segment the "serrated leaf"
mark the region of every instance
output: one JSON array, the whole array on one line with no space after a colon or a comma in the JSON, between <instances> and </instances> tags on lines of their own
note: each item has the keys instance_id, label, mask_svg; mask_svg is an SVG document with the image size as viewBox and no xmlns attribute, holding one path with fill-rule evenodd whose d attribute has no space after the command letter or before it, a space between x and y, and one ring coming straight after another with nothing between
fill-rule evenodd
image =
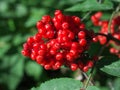
<instances>
[{"instance_id":1,"label":"serrated leaf","mask_svg":"<svg viewBox=\"0 0 120 90\"><path fill-rule=\"evenodd\" d=\"M42 70L43 70L41 66L35 62L30 61L28 62L27 63L25 69L26 73L30 76L34 78L35 80L39 80L41 73L42 75Z\"/></svg>"},{"instance_id":2,"label":"serrated leaf","mask_svg":"<svg viewBox=\"0 0 120 90\"><path fill-rule=\"evenodd\" d=\"M102 71L106 73L111 75L120 77L120 60L118 61L117 61L109 65L107 65L100 69L102 70Z\"/></svg>"},{"instance_id":3,"label":"serrated leaf","mask_svg":"<svg viewBox=\"0 0 120 90\"><path fill-rule=\"evenodd\" d=\"M42 85L36 88L32 88L31 90L80 90L81 86L82 88L82 83L80 81L69 78L58 78L60 79L55 79L48 81L44 82L46 83L40 84Z\"/></svg>"},{"instance_id":4,"label":"serrated leaf","mask_svg":"<svg viewBox=\"0 0 120 90\"><path fill-rule=\"evenodd\" d=\"M101 90L95 86L88 86L86 90Z\"/></svg>"},{"instance_id":5,"label":"serrated leaf","mask_svg":"<svg viewBox=\"0 0 120 90\"><path fill-rule=\"evenodd\" d=\"M71 7L66 9L66 11L73 11L71 12L78 11L83 11L84 12L89 11L93 11L104 10L108 10L113 9L113 4L110 0L106 0L101 4L96 1L98 0L86 0L85 2L77 4Z\"/></svg>"}]
</instances>

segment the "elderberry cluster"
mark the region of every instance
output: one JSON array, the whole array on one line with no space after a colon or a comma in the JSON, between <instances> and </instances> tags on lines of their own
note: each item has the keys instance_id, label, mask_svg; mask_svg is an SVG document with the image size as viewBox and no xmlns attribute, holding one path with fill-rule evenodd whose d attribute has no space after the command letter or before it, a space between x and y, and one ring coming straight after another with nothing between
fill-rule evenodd
<instances>
[{"instance_id":1,"label":"elderberry cluster","mask_svg":"<svg viewBox=\"0 0 120 90\"><path fill-rule=\"evenodd\" d=\"M109 31L109 29L108 31L109 21L105 20L100 20L101 16L102 16L102 12L98 12L94 14L91 18L92 21L95 26L100 26L101 27L100 32L101 33L107 35L108 35ZM108 42L108 37L104 36L100 36L99 34L98 38L100 42L100 44L105 45L103 44L109 43L106 45L110 45L111 46L110 51L111 53L117 55L119 58L120 56L120 44L116 43L115 41L111 40ZM110 29L110 35L115 38L119 40L120 40L120 16L117 16L113 18L111 22Z\"/></svg>"},{"instance_id":2,"label":"elderberry cluster","mask_svg":"<svg viewBox=\"0 0 120 90\"><path fill-rule=\"evenodd\" d=\"M96 37L93 31L89 30L89 31L85 29L85 25L81 22L80 18L76 16L68 16L63 14L60 10L56 10L54 14L55 15L53 18L48 15L42 17L42 20L38 21L36 27L37 25L38 32L36 35L28 38L26 43L24 43L22 53L25 56L29 57L33 60L34 60L39 64L43 66L46 70L51 70L49 69L55 70L59 69L62 65L64 65L68 67L72 70L74 71L78 69L79 67L82 71L86 71L93 66L93 61L89 59L85 53L86 49L87 51L89 47L91 42L96 42Z\"/></svg>"}]
</instances>

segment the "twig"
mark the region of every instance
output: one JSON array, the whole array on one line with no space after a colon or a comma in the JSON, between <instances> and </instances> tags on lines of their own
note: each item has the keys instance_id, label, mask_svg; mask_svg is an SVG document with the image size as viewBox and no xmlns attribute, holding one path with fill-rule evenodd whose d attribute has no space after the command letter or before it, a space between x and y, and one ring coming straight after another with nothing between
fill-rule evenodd
<instances>
[{"instance_id":1,"label":"twig","mask_svg":"<svg viewBox=\"0 0 120 90\"><path fill-rule=\"evenodd\" d=\"M102 33L96 33L96 35L98 35L105 36L109 42L109 40L112 40L116 42L116 43L120 44L120 40L119 40L115 38L109 33L107 35Z\"/></svg>"},{"instance_id":2,"label":"twig","mask_svg":"<svg viewBox=\"0 0 120 90\"><path fill-rule=\"evenodd\" d=\"M88 77L86 73L84 72L82 72L86 79L88 79ZM88 82L91 84L89 85L95 85L91 82L93 81Z\"/></svg>"},{"instance_id":3,"label":"twig","mask_svg":"<svg viewBox=\"0 0 120 90\"><path fill-rule=\"evenodd\" d=\"M119 4L116 9L112 14L109 21L108 26L108 33L111 33L110 27L112 22L112 20L115 15L119 10L120 8L120 4Z\"/></svg>"},{"instance_id":4,"label":"twig","mask_svg":"<svg viewBox=\"0 0 120 90\"><path fill-rule=\"evenodd\" d=\"M82 21L84 21L92 12L93 11L89 11L81 20Z\"/></svg>"}]
</instances>

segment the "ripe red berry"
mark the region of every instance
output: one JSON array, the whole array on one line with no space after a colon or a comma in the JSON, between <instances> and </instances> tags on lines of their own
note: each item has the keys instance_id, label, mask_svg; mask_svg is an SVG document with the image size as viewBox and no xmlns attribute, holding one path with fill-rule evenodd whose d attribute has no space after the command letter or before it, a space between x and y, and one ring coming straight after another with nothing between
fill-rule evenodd
<instances>
[{"instance_id":1,"label":"ripe red berry","mask_svg":"<svg viewBox=\"0 0 120 90\"><path fill-rule=\"evenodd\" d=\"M73 61L74 60L72 55L73 54L70 53L66 54L66 59L69 61Z\"/></svg>"},{"instance_id":2,"label":"ripe red berry","mask_svg":"<svg viewBox=\"0 0 120 90\"><path fill-rule=\"evenodd\" d=\"M51 21L51 17L48 15L42 17L42 22L46 23L44 22L50 22Z\"/></svg>"},{"instance_id":3,"label":"ripe red berry","mask_svg":"<svg viewBox=\"0 0 120 90\"><path fill-rule=\"evenodd\" d=\"M37 63L41 64L43 60L43 56L40 55L36 57L36 59Z\"/></svg>"},{"instance_id":4,"label":"ripe red berry","mask_svg":"<svg viewBox=\"0 0 120 90\"><path fill-rule=\"evenodd\" d=\"M97 12L94 16L98 19L100 19L102 15L102 12Z\"/></svg>"},{"instance_id":5,"label":"ripe red berry","mask_svg":"<svg viewBox=\"0 0 120 90\"><path fill-rule=\"evenodd\" d=\"M63 54L61 53L57 53L56 56L56 60L58 60L58 61L63 59Z\"/></svg>"},{"instance_id":6,"label":"ripe red berry","mask_svg":"<svg viewBox=\"0 0 120 90\"><path fill-rule=\"evenodd\" d=\"M93 62L92 61L88 61L87 64L87 65L89 68L93 67Z\"/></svg>"},{"instance_id":7,"label":"ripe red berry","mask_svg":"<svg viewBox=\"0 0 120 90\"><path fill-rule=\"evenodd\" d=\"M88 42L84 39L81 39L80 38L79 43L81 46L85 46L87 43Z\"/></svg>"},{"instance_id":8,"label":"ripe red berry","mask_svg":"<svg viewBox=\"0 0 120 90\"><path fill-rule=\"evenodd\" d=\"M38 21L36 25L36 26L38 29L43 27L44 26L43 22L39 21Z\"/></svg>"},{"instance_id":9,"label":"ripe red berry","mask_svg":"<svg viewBox=\"0 0 120 90\"><path fill-rule=\"evenodd\" d=\"M55 55L57 53L56 49L52 48L50 51L51 56L52 55Z\"/></svg>"},{"instance_id":10,"label":"ripe red berry","mask_svg":"<svg viewBox=\"0 0 120 90\"><path fill-rule=\"evenodd\" d=\"M46 70L50 70L51 68L52 67L48 64L44 65L44 67Z\"/></svg>"},{"instance_id":11,"label":"ripe red berry","mask_svg":"<svg viewBox=\"0 0 120 90\"><path fill-rule=\"evenodd\" d=\"M80 70L87 71L91 66L92 68L92 64L89 61L91 60L85 60L83 59L87 57L81 54L85 54L85 51L88 50L90 43L96 41L96 38L93 31L92 33L91 31L85 29L85 24L81 22L80 18L76 16L72 16L64 15L60 10L56 10L54 14L55 15L53 18L48 15L43 16L42 19L43 20L39 20L36 25L38 30L37 35L36 33L33 37L29 37L26 42L23 46L22 54L34 60L39 64L43 66L46 70L50 70L51 69L56 70L60 68L63 65L67 66L73 71L77 70L77 68L82 69ZM88 67L87 69L85 68L88 62ZM106 26L104 25L105 29L107 27L107 23ZM99 15L95 16L98 17ZM112 29L114 27L113 25ZM106 23L105 21L104 23Z\"/></svg>"},{"instance_id":12,"label":"ripe red berry","mask_svg":"<svg viewBox=\"0 0 120 90\"><path fill-rule=\"evenodd\" d=\"M84 72L87 72L89 69L88 65L87 67L86 65L83 69Z\"/></svg>"},{"instance_id":13,"label":"ripe red berry","mask_svg":"<svg viewBox=\"0 0 120 90\"><path fill-rule=\"evenodd\" d=\"M61 14L62 14L61 10L56 10L54 14L56 15Z\"/></svg>"},{"instance_id":14,"label":"ripe red berry","mask_svg":"<svg viewBox=\"0 0 120 90\"><path fill-rule=\"evenodd\" d=\"M78 69L78 65L73 63L73 65L72 63L70 67L72 71L74 71Z\"/></svg>"},{"instance_id":15,"label":"ripe red berry","mask_svg":"<svg viewBox=\"0 0 120 90\"><path fill-rule=\"evenodd\" d=\"M86 34L85 31L80 31L78 34L78 38L80 39L84 39Z\"/></svg>"},{"instance_id":16,"label":"ripe red berry","mask_svg":"<svg viewBox=\"0 0 120 90\"><path fill-rule=\"evenodd\" d=\"M63 30L64 29L68 29L69 25L67 22L63 22L62 25Z\"/></svg>"}]
</instances>

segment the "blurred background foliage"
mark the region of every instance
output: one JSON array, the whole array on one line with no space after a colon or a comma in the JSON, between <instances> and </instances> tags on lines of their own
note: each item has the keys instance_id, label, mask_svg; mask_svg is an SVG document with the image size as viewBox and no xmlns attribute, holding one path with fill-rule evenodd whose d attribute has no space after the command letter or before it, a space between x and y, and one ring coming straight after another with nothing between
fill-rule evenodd
<instances>
[{"instance_id":1,"label":"blurred background foliage","mask_svg":"<svg viewBox=\"0 0 120 90\"><path fill-rule=\"evenodd\" d=\"M41 19L43 15L49 14L53 17L53 12L57 9L63 10L63 12L66 8L66 12L65 12L63 13L68 13L72 15L76 15L80 17L82 17L90 10L87 10L83 12L79 12L79 10L75 11L76 9L74 6L79 3L81 3L84 1L89 1L87 0L0 0L0 90L27 90L42 83L43 82L52 78L59 77L73 77L74 73L63 67L64 70L61 73L61 70L53 71L47 71L45 70L39 65L35 62L21 55L22 45L30 35L34 35L37 31L36 26L36 22ZM100 87L101 86L102 90L107 90L106 86L106 82L110 81L114 78L116 84L115 85L116 88L118 87L119 89L115 89L116 90L120 90L120 88L118 83L120 82L120 79L116 79L115 77L111 77L108 81L108 76L104 73L98 72L97 76L96 77L99 81L101 76L103 78L107 78L106 79L103 84L102 84L97 81L96 81ZM110 3L110 7L105 10L111 9L108 11L110 12L106 12L103 18L108 19L109 19L111 13L113 8L114 8L113 4L115 5L117 4L112 2ZM83 21L87 23L87 28L93 29L90 19L90 15ZM90 50L91 55L93 55L97 50L96 51ZM100 46L98 43L97 45L93 45L93 48ZM94 28L94 29L97 33L98 28ZM67 12L68 11L73 11L71 12ZM97 11L95 10L94 10L92 11ZM104 9L103 12L105 12Z\"/></svg>"}]
</instances>

